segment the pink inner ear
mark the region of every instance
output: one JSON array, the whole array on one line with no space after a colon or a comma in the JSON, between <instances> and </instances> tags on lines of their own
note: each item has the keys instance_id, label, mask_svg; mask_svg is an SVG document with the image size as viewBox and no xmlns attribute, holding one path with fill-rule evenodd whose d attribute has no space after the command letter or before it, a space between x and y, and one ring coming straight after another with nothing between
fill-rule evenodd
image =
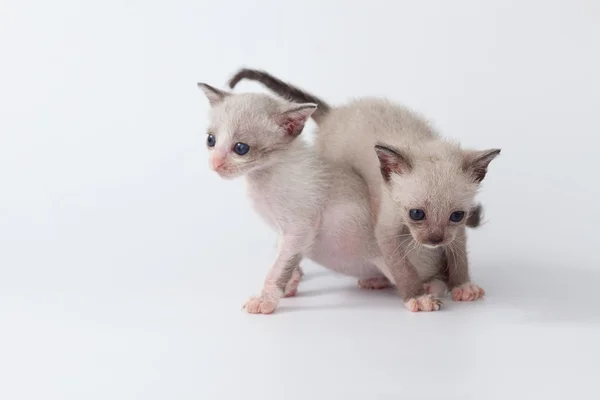
<instances>
[{"instance_id":1,"label":"pink inner ear","mask_svg":"<svg viewBox=\"0 0 600 400\"><path fill-rule=\"evenodd\" d=\"M286 130L286 132L290 135L295 135L297 130L297 121L296 121L292 119L286 119L283 124L283 126Z\"/></svg>"}]
</instances>

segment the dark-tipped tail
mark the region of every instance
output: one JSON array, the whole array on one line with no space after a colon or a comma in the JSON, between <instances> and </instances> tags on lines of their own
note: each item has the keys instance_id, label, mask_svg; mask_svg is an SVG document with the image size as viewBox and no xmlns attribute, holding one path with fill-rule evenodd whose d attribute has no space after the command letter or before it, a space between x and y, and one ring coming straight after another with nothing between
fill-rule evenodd
<instances>
[{"instance_id":1,"label":"dark-tipped tail","mask_svg":"<svg viewBox=\"0 0 600 400\"><path fill-rule=\"evenodd\" d=\"M247 79L259 82L280 96L297 103L313 103L318 105L317 110L312 114L312 118L318 123L322 120L325 115L330 111L330 106L325 102L319 98L306 92L275 77L264 71L249 69L241 69L229 80L229 85L232 90L241 80Z\"/></svg>"},{"instance_id":2,"label":"dark-tipped tail","mask_svg":"<svg viewBox=\"0 0 600 400\"><path fill-rule=\"evenodd\" d=\"M477 205L473 207L470 211L466 222L466 226L473 228L476 228L480 226L483 215L483 208L481 204L477 204Z\"/></svg>"}]
</instances>

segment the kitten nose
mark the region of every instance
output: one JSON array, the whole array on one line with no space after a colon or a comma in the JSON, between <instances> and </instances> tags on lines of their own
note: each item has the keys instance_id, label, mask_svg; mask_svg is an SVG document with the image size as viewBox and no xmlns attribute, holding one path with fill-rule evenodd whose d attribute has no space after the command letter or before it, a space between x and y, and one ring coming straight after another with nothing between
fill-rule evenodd
<instances>
[{"instance_id":1,"label":"kitten nose","mask_svg":"<svg viewBox=\"0 0 600 400\"><path fill-rule=\"evenodd\" d=\"M211 166L213 170L218 170L225 162L225 158L224 156L215 154L211 159Z\"/></svg>"},{"instance_id":2,"label":"kitten nose","mask_svg":"<svg viewBox=\"0 0 600 400\"><path fill-rule=\"evenodd\" d=\"M434 244L434 245L442 243L444 239L444 237L442 233L434 233L428 236L428 241L431 243L429 244Z\"/></svg>"}]
</instances>

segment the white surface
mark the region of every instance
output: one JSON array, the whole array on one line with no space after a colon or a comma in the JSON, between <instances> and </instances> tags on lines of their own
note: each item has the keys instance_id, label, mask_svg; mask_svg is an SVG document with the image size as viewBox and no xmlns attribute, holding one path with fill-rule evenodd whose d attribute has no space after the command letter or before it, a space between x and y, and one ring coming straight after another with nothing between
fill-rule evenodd
<instances>
[{"instance_id":1,"label":"white surface","mask_svg":"<svg viewBox=\"0 0 600 400\"><path fill-rule=\"evenodd\" d=\"M596 1L415 1L354 3L327 1L280 2L173 1L159 5L139 1L1 2L0 24L0 398L4 400L37 399L381 399L386 398L527 399L599 398L600 312L597 290L600 283L598 149L600 130L600 8ZM239 309L248 295L257 294L274 252L274 237L252 212L244 196L243 181L223 182L207 169L204 145L207 103L195 85L198 80L221 86L240 65L262 67L335 103L360 95L388 95L428 115L445 134L473 147L503 147L503 155L492 163L481 199L486 205L488 224L470 236L473 277L488 291L486 300L473 304L447 304L442 313L409 314L392 292L360 292L355 282L309 265L298 298L284 300L275 316L248 316Z\"/></svg>"}]
</instances>

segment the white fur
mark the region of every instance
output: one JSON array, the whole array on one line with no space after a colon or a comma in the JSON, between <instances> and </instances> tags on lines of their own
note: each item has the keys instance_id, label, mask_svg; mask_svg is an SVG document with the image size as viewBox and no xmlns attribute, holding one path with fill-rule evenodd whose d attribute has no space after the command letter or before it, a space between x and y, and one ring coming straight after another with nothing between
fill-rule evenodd
<instances>
[{"instance_id":1,"label":"white fur","mask_svg":"<svg viewBox=\"0 0 600 400\"><path fill-rule=\"evenodd\" d=\"M277 258L267 277L261 296L250 300L245 306L248 311L254 313L271 313L283 292L279 279L285 275L290 262L297 255L308 258L330 269L360 278L382 277L384 273L377 267L381 264L382 256L374 236L368 192L363 180L350 169L333 165L317 155L315 147L295 138L290 138L282 127L277 125L280 115L299 106L259 94L232 95L223 93L220 101L215 102L211 111L210 133L216 137L216 145L210 149L211 157L216 153L228 159L219 171L223 177L230 178L246 175L249 198L256 211L279 236L279 248ZM252 148L246 156L238 156L231 149L236 142L245 142ZM216 96L212 94L213 102Z\"/></svg>"}]
</instances>

